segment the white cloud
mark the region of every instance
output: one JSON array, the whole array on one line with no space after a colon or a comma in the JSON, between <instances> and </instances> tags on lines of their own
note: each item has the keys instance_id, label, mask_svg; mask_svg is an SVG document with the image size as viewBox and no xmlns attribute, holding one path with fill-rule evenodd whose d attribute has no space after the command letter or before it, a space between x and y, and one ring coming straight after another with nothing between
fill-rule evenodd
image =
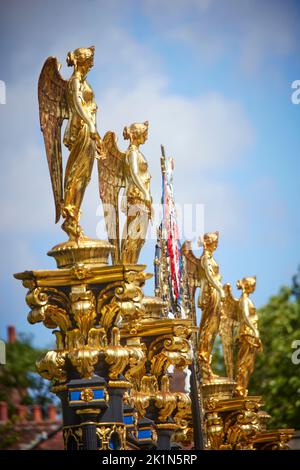
<instances>
[{"instance_id":1,"label":"white cloud","mask_svg":"<svg viewBox=\"0 0 300 470\"><path fill-rule=\"evenodd\" d=\"M246 73L250 73L251 75L273 58L284 56L295 50L298 38L298 23L295 8L295 2L288 0L283 4L281 0L250 0L228 0L224 1L210 0L176 0L162 2L158 0L145 0L144 6L147 16L153 20L162 35L173 42L177 40L193 48L193 57L210 62L214 62L222 58L231 58L233 54Z\"/></svg>"},{"instance_id":2,"label":"white cloud","mask_svg":"<svg viewBox=\"0 0 300 470\"><path fill-rule=\"evenodd\" d=\"M175 156L175 188L176 200L182 204L189 203L206 203L205 225L225 228L237 236L238 217L242 215L242 209L234 189L229 183L215 182L215 176L222 167L228 169L240 162L241 154L251 146L254 138L254 131L242 107L238 102L226 99L222 94L212 93L201 96L197 99L167 94L164 79L159 82L146 80L137 85L134 91L125 94L120 89L102 96L103 118L99 119L107 124L107 129L113 128L117 130L117 134L121 137L123 125L136 121L149 120L149 140L143 150L148 160L153 177L152 188L154 199L158 204L160 197L160 144L164 144L168 155ZM124 149L124 142L120 138L120 147Z\"/></svg>"}]
</instances>

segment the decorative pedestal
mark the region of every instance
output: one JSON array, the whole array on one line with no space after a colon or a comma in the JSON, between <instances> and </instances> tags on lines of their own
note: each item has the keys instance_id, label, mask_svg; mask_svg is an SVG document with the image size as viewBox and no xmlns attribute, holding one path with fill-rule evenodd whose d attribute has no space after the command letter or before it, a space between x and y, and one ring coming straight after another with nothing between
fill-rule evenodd
<instances>
[{"instance_id":1,"label":"decorative pedestal","mask_svg":"<svg viewBox=\"0 0 300 470\"><path fill-rule=\"evenodd\" d=\"M170 365L183 369L191 362L189 340L191 329L191 320L162 318L166 303L156 297L144 297L142 288L149 275L145 273L143 265L128 265L108 266L108 257L113 248L108 242L84 239L78 245L70 241L56 246L48 254L56 259L58 269L50 270L27 271L15 275L28 290L26 300L31 310L27 317L30 323L42 322L44 326L52 330L56 337L56 349L47 352L37 364L37 369L41 376L53 382L53 390L62 401L65 449L117 449L152 447L170 448L173 434L182 428L184 419L190 414L190 399L185 393L170 392L167 371Z\"/></svg>"},{"instance_id":2,"label":"decorative pedestal","mask_svg":"<svg viewBox=\"0 0 300 470\"><path fill-rule=\"evenodd\" d=\"M284 450L288 449L288 441L292 438L294 431L290 429L271 431L266 430L266 422L270 416L265 412L261 410L263 403L262 397L256 396L248 396L244 398L234 397L232 393L235 383L225 378L221 378L209 384L203 386L204 407L205 415L205 426L207 438L207 448L215 450L260 450L271 449Z\"/></svg>"}]
</instances>

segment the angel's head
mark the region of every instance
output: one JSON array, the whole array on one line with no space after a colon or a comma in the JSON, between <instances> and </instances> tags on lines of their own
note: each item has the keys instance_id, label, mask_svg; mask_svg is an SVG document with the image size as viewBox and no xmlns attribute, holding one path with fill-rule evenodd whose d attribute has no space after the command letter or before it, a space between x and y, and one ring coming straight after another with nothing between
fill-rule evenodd
<instances>
[{"instance_id":1,"label":"angel's head","mask_svg":"<svg viewBox=\"0 0 300 470\"><path fill-rule=\"evenodd\" d=\"M256 276L252 276L250 277L246 277L237 281L237 288L248 294L250 294L254 292L256 287Z\"/></svg>"},{"instance_id":2,"label":"angel's head","mask_svg":"<svg viewBox=\"0 0 300 470\"><path fill-rule=\"evenodd\" d=\"M124 127L123 134L124 139L126 140L130 140L130 143L133 144L137 145L144 144L148 137L148 128L149 124L147 120L143 123L134 123L129 126Z\"/></svg>"},{"instance_id":3,"label":"angel's head","mask_svg":"<svg viewBox=\"0 0 300 470\"><path fill-rule=\"evenodd\" d=\"M226 296L232 295L232 288L230 283L226 283L225 285L224 283L223 289L225 293Z\"/></svg>"},{"instance_id":4,"label":"angel's head","mask_svg":"<svg viewBox=\"0 0 300 470\"><path fill-rule=\"evenodd\" d=\"M67 65L70 66L74 66L75 69L80 69L80 68L84 69L85 73L86 73L93 67L94 63L94 54L95 48L96 47L92 46L88 48L81 48L75 49L75 50L68 53L67 58Z\"/></svg>"},{"instance_id":5,"label":"angel's head","mask_svg":"<svg viewBox=\"0 0 300 470\"><path fill-rule=\"evenodd\" d=\"M200 238L198 244L211 252L215 251L218 246L219 236L219 232L217 231L215 232L210 232L203 235L204 236Z\"/></svg>"}]
</instances>

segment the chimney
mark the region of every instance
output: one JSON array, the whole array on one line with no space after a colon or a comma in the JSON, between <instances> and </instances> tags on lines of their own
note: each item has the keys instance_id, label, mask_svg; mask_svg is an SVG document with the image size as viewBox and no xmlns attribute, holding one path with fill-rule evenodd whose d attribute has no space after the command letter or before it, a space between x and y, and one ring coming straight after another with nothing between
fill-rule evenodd
<instances>
[{"instance_id":1,"label":"chimney","mask_svg":"<svg viewBox=\"0 0 300 470\"><path fill-rule=\"evenodd\" d=\"M39 423L42 422L42 412L41 405L40 405L37 404L32 406L32 412L33 420L35 423Z\"/></svg>"},{"instance_id":2,"label":"chimney","mask_svg":"<svg viewBox=\"0 0 300 470\"><path fill-rule=\"evenodd\" d=\"M53 404L49 404L48 407L47 411L48 413L48 420L51 422L56 422L57 420L57 413L56 406Z\"/></svg>"},{"instance_id":3,"label":"chimney","mask_svg":"<svg viewBox=\"0 0 300 470\"><path fill-rule=\"evenodd\" d=\"M6 402L2 401L0 401L0 422L1 424L5 424L8 420L8 406Z\"/></svg>"},{"instance_id":4,"label":"chimney","mask_svg":"<svg viewBox=\"0 0 300 470\"><path fill-rule=\"evenodd\" d=\"M27 421L28 413L28 407L25 405L17 405L16 408L18 417L21 422L23 422Z\"/></svg>"},{"instance_id":5,"label":"chimney","mask_svg":"<svg viewBox=\"0 0 300 470\"><path fill-rule=\"evenodd\" d=\"M16 341L16 327L11 325L7 327L8 343L15 343Z\"/></svg>"}]
</instances>

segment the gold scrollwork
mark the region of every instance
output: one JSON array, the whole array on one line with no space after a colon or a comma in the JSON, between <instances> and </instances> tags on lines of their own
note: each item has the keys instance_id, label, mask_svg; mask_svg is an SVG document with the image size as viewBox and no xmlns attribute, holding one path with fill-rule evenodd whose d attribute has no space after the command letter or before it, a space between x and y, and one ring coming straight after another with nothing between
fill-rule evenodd
<instances>
[{"instance_id":1,"label":"gold scrollwork","mask_svg":"<svg viewBox=\"0 0 300 470\"><path fill-rule=\"evenodd\" d=\"M112 330L112 335L111 344L107 346L104 350L105 361L109 366L109 379L118 379L119 375L123 372L128 363L130 354L127 349L120 345L120 333L118 328L115 326Z\"/></svg>"},{"instance_id":2,"label":"gold scrollwork","mask_svg":"<svg viewBox=\"0 0 300 470\"><path fill-rule=\"evenodd\" d=\"M77 370L82 378L91 378L94 372L94 367L97 363L100 352L101 351L93 346L94 336L94 328L90 332L90 336L88 336L88 344L85 343L85 340L78 328L73 330L68 331L66 337L66 342L68 353L68 357L72 364ZM104 332L100 331L97 339L100 343L101 334ZM92 342L92 346L89 342L90 338Z\"/></svg>"},{"instance_id":3,"label":"gold scrollwork","mask_svg":"<svg viewBox=\"0 0 300 470\"><path fill-rule=\"evenodd\" d=\"M142 302L143 298L143 293L141 287L144 283L147 276L145 273L130 271L126 273L125 272L124 281L110 284L99 293L97 304L97 311L99 315L99 323L108 331L112 326L117 324L120 317L124 321L129 323L130 329L134 329L137 325L139 320L143 315L145 310L144 306Z\"/></svg>"},{"instance_id":4,"label":"gold scrollwork","mask_svg":"<svg viewBox=\"0 0 300 470\"><path fill-rule=\"evenodd\" d=\"M89 290L88 290L86 285L79 286L74 286L70 294L71 306L71 311L73 315L77 325L82 335L87 339L90 329L94 326L96 315L95 302L95 298L93 293Z\"/></svg>"},{"instance_id":5,"label":"gold scrollwork","mask_svg":"<svg viewBox=\"0 0 300 470\"><path fill-rule=\"evenodd\" d=\"M158 409L158 420L161 422L165 422L168 418L172 416L173 413L177 406L177 398L175 393L170 392L169 385L169 377L166 375L164 375L161 380L161 388L156 395L154 403L156 408Z\"/></svg>"},{"instance_id":6,"label":"gold scrollwork","mask_svg":"<svg viewBox=\"0 0 300 470\"><path fill-rule=\"evenodd\" d=\"M65 293L57 289L48 287L46 288L36 287L29 291L26 297L26 301L31 310L27 317L30 324L33 324L41 321L46 327L52 329L58 327L64 332L71 327L71 321L67 313L70 306L69 300Z\"/></svg>"},{"instance_id":7,"label":"gold scrollwork","mask_svg":"<svg viewBox=\"0 0 300 470\"><path fill-rule=\"evenodd\" d=\"M224 431L226 434L226 443L231 445L233 449L240 450L252 450L254 442L256 436L261 430L259 418L257 411L254 411L249 409L245 409L240 411L229 417L225 420Z\"/></svg>"},{"instance_id":8,"label":"gold scrollwork","mask_svg":"<svg viewBox=\"0 0 300 470\"><path fill-rule=\"evenodd\" d=\"M152 397L156 397L158 392L158 387L157 378L152 375L144 375L141 380L140 391L132 390L130 397L133 404L138 413L139 417L145 417L146 412L150 405L150 401Z\"/></svg>"},{"instance_id":9,"label":"gold scrollwork","mask_svg":"<svg viewBox=\"0 0 300 470\"><path fill-rule=\"evenodd\" d=\"M167 336L160 337L153 341L149 349L148 359L151 363L151 373L158 377L165 374L169 366L172 365L180 369L184 369L187 365L191 363L191 357L190 346L188 340L182 336L178 336L166 335Z\"/></svg>"},{"instance_id":10,"label":"gold scrollwork","mask_svg":"<svg viewBox=\"0 0 300 470\"><path fill-rule=\"evenodd\" d=\"M210 448L216 450L220 448L223 443L224 437L224 424L222 419L218 412L214 411L207 413L206 420L206 427L207 431L208 443Z\"/></svg>"},{"instance_id":11,"label":"gold scrollwork","mask_svg":"<svg viewBox=\"0 0 300 470\"><path fill-rule=\"evenodd\" d=\"M144 343L141 343L141 337L135 337L133 338L127 339L126 348L129 353L129 359L128 364L125 370L125 378L131 382L138 391L142 378L146 372L146 368L145 366L147 358L147 349Z\"/></svg>"},{"instance_id":12,"label":"gold scrollwork","mask_svg":"<svg viewBox=\"0 0 300 470\"><path fill-rule=\"evenodd\" d=\"M175 393L177 403L176 406L176 413L174 416L174 421L177 423L181 423L186 420L190 419L191 415L191 399L188 393L178 392Z\"/></svg>"},{"instance_id":13,"label":"gold scrollwork","mask_svg":"<svg viewBox=\"0 0 300 470\"><path fill-rule=\"evenodd\" d=\"M99 316L99 324L108 332L112 325L117 324L119 318L121 314L120 308L115 296L115 289L119 288L121 282L116 282L110 284L100 291L97 301L97 312Z\"/></svg>"},{"instance_id":14,"label":"gold scrollwork","mask_svg":"<svg viewBox=\"0 0 300 470\"><path fill-rule=\"evenodd\" d=\"M47 352L43 358L36 362L36 367L39 374L43 377L49 380L54 380L62 382L66 380L65 363L66 353L52 350Z\"/></svg>"}]
</instances>

